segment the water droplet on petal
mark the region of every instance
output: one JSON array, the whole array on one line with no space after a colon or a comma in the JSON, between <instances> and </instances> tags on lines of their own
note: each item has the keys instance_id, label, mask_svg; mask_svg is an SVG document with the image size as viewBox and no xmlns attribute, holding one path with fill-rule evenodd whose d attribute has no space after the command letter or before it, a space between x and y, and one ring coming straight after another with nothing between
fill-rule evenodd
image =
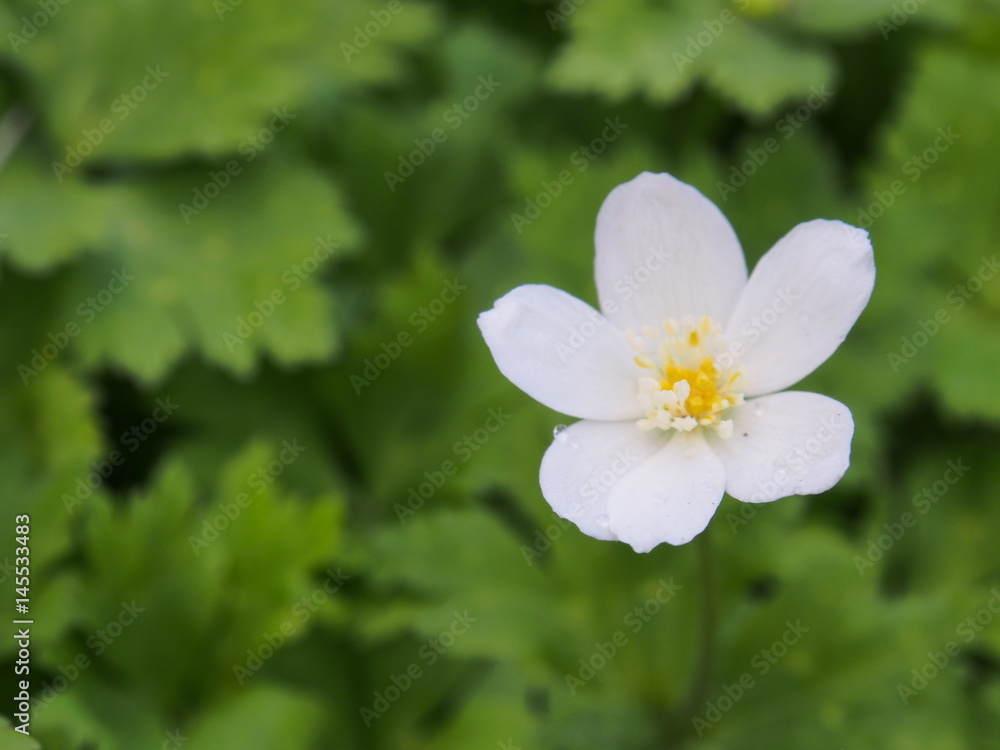
<instances>
[{"instance_id":1,"label":"water droplet on petal","mask_svg":"<svg viewBox=\"0 0 1000 750\"><path fill-rule=\"evenodd\" d=\"M553 431L553 437L561 442L565 442L569 437L564 433L567 429L567 425L561 424L555 427Z\"/></svg>"}]
</instances>

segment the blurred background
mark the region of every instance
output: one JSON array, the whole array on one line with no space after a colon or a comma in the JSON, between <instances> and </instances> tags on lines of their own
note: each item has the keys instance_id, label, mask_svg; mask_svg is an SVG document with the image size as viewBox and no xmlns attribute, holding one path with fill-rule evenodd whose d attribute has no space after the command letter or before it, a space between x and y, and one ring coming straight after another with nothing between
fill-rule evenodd
<instances>
[{"instance_id":1,"label":"blurred background","mask_svg":"<svg viewBox=\"0 0 1000 750\"><path fill-rule=\"evenodd\" d=\"M252 0L4 0L0 5L0 600L0 686L15 696L15 516L30 515L31 739L0 728L2 748L134 750L141 748L545 749L1000 748L1000 465L1000 282L997 261L1000 139L1000 4L994 0L559 0L329 0L312 4ZM869 228L879 269L874 297L845 345L801 386L847 403L857 424L850 471L830 493L751 507L726 498L709 528L715 559L700 559L697 544L636 555L625 544L595 541L553 515L538 490L538 464L562 417L535 403L500 376L474 324L477 314L518 283L551 283L593 303L593 226L609 189L644 170L669 172L699 187L732 220L751 264L796 223L823 216Z\"/></svg>"}]
</instances>

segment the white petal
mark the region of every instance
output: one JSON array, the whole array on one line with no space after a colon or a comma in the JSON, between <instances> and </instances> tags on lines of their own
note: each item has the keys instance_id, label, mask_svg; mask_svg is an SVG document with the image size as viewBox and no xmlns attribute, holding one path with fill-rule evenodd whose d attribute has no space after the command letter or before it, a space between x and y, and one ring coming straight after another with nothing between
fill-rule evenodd
<instances>
[{"instance_id":1,"label":"white petal","mask_svg":"<svg viewBox=\"0 0 1000 750\"><path fill-rule=\"evenodd\" d=\"M716 206L695 188L667 174L646 173L613 189L602 205L597 219L595 273L600 305L606 316L622 328L658 325L669 317L678 320L687 315L710 315L722 325L728 320L747 278L746 264L739 242L729 222Z\"/></svg>"},{"instance_id":2,"label":"white petal","mask_svg":"<svg viewBox=\"0 0 1000 750\"><path fill-rule=\"evenodd\" d=\"M785 389L805 377L829 357L844 339L869 300L874 285L875 271L872 248L866 231L837 221L815 220L796 226L761 258L754 270L729 323L726 334L732 351L741 363L744 377L740 384L746 395L760 395Z\"/></svg>"},{"instance_id":3,"label":"white petal","mask_svg":"<svg viewBox=\"0 0 1000 750\"><path fill-rule=\"evenodd\" d=\"M710 444L725 466L727 492L736 499L746 502L768 502L794 494L815 494L826 491L839 481L848 467L854 424L849 409L838 401L822 395L804 392L784 392L750 400L729 412L734 425L732 437L725 439L709 435Z\"/></svg>"},{"instance_id":4,"label":"white petal","mask_svg":"<svg viewBox=\"0 0 1000 750\"><path fill-rule=\"evenodd\" d=\"M662 542L678 545L686 543L705 529L721 500L725 483L723 466L699 432L678 433L661 449L621 479L610 492L608 505L611 531L622 541L631 545L636 552L647 552Z\"/></svg>"},{"instance_id":5,"label":"white petal","mask_svg":"<svg viewBox=\"0 0 1000 750\"><path fill-rule=\"evenodd\" d=\"M556 411L576 417L612 421L639 418L641 411L637 396L637 379L643 371L634 363L634 355L620 331L592 307L563 291L546 285L525 285L516 288L498 300L492 309L481 314L478 319L479 326L500 371L518 387L533 398Z\"/></svg>"},{"instance_id":6,"label":"white petal","mask_svg":"<svg viewBox=\"0 0 1000 750\"><path fill-rule=\"evenodd\" d=\"M543 495L558 515L575 523L583 533L598 539L611 540L616 538L609 528L608 501L609 492L623 476L659 449L667 438L661 431L646 432L639 430L633 421L621 422L600 422L584 420L570 426L559 434L545 453L540 470L540 483Z\"/></svg>"}]
</instances>

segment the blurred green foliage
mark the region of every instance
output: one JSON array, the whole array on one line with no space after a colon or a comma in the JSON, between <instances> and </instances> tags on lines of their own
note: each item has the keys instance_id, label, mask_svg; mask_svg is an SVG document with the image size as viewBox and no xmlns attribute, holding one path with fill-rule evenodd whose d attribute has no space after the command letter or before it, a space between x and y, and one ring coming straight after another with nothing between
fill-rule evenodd
<instances>
[{"instance_id":1,"label":"blurred green foliage","mask_svg":"<svg viewBox=\"0 0 1000 750\"><path fill-rule=\"evenodd\" d=\"M48 750L164 748L692 748L986 749L1000 746L1000 583L1000 388L1000 279L995 278L1000 196L1000 4L994 0L552 0L329 0L325 2L5 0L0 6L0 478L3 602L13 602L13 517L31 514L33 736ZM475 326L476 314L518 283L550 283L592 302L593 219L607 191L644 170L671 172L714 199L732 221L752 262L797 222L824 216L870 227L879 274L873 299L845 345L800 387L832 395L852 408L857 425L851 470L825 495L751 507L726 499L712 524L715 586L706 588L694 545L637 556L623 544L598 542L557 520L539 494L538 466L560 416L542 408L499 376ZM716 655L695 691L704 596L716 597ZM13 624L0 623L0 685L15 694ZM0 748L35 748L31 740L0 728Z\"/></svg>"}]
</instances>

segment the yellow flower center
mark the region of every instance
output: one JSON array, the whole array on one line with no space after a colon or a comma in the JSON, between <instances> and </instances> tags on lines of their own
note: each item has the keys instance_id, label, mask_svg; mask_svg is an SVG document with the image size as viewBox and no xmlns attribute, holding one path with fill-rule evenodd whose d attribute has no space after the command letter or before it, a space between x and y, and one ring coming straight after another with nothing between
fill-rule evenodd
<instances>
[{"instance_id":1,"label":"yellow flower center","mask_svg":"<svg viewBox=\"0 0 1000 750\"><path fill-rule=\"evenodd\" d=\"M650 373L639 378L638 397L645 416L636 423L642 429L654 429L690 431L698 427L715 428L722 437L729 437L732 433L732 421L723 418L728 409L743 403L743 395L735 389L741 376L720 327L708 316L696 320L688 316L679 322L667 319L660 330L647 325L641 329L641 336L630 330L625 332L629 342L636 353L635 362Z\"/></svg>"}]
</instances>

